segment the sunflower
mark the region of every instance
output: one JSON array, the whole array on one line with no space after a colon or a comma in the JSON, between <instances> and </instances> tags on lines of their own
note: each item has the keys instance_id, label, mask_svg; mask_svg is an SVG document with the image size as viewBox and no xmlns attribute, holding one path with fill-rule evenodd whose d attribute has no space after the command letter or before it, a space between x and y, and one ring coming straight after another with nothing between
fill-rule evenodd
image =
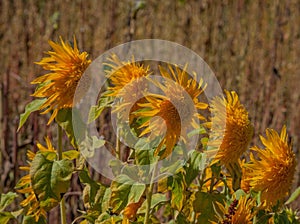
<instances>
[{"instance_id":1,"label":"sunflower","mask_svg":"<svg viewBox=\"0 0 300 224\"><path fill-rule=\"evenodd\" d=\"M148 76L148 75L152 73L149 71L149 65L148 67L144 67L144 65L135 62L134 57L133 57L131 63L130 61L126 62L120 61L121 60L117 57L118 56L114 54L109 58L108 59L109 63L105 63L105 64L109 69L106 70L107 78L109 79L112 86L108 86L109 94L107 95L113 96L117 96L122 89L127 85L131 83L131 82L140 78Z\"/></svg>"},{"instance_id":2,"label":"sunflower","mask_svg":"<svg viewBox=\"0 0 300 224\"><path fill-rule=\"evenodd\" d=\"M256 147L251 148L258 155L256 156L260 159L256 159L252 153L250 156L250 160L249 164L244 164L245 167L252 172L245 180L248 181L251 188L256 191L261 191L261 200L266 202L266 206L272 206L276 205L278 201L282 202L282 200L287 196L292 185L293 178L295 171L296 163L295 158L295 154L293 153L291 145L288 144L288 138L285 125L281 131L280 136L276 131L272 129L266 129L266 138L259 136L265 148L263 149Z\"/></svg>"},{"instance_id":3,"label":"sunflower","mask_svg":"<svg viewBox=\"0 0 300 224\"><path fill-rule=\"evenodd\" d=\"M247 110L245 108L240 102L237 93L233 91L230 92L225 90L226 98L217 97L212 101L211 106L211 111L214 116L212 119L212 127L210 136L210 140L208 144L213 147L219 149L214 161L220 161L222 165L227 165L231 163L236 163L241 156L247 149L253 134L253 127L249 119Z\"/></svg>"},{"instance_id":4,"label":"sunflower","mask_svg":"<svg viewBox=\"0 0 300 224\"><path fill-rule=\"evenodd\" d=\"M145 97L148 102L138 105L145 110L135 113L142 117L150 118L139 127L144 129L140 135L143 136L150 133L155 136L164 136L161 140L155 152L157 155L165 144L166 150L161 156L161 158L165 158L171 153L173 148L181 136L186 140L187 128L191 125L195 128L199 128L197 121L206 119L197 111L206 109L208 105L198 100L199 95L204 91L205 86L202 79L197 83L196 79L194 79L196 75L194 73L194 78L190 78L183 68L183 70L176 66L175 67L175 71L172 66L169 65L169 73L160 66L161 75L166 78L165 82L161 83L153 81L162 92L162 94L150 94Z\"/></svg>"},{"instance_id":5,"label":"sunflower","mask_svg":"<svg viewBox=\"0 0 300 224\"><path fill-rule=\"evenodd\" d=\"M42 114L45 114L53 110L53 112L48 122L49 125L56 116L59 110L63 108L71 108L73 105L73 99L77 85L82 76L84 72L91 62L92 61L87 59L88 55L87 52L80 53L78 49L75 37L74 38L74 47L72 48L68 43L64 43L61 37L60 39L61 43L56 43L52 41L49 41L50 46L52 47L54 51L47 51L48 57L44 57L41 61L36 63L37 64L42 66L46 70L51 72L37 78L30 83L34 84L38 84L39 86L33 94L33 96L41 98L47 98L46 102L38 109L43 110Z\"/></svg>"},{"instance_id":6,"label":"sunflower","mask_svg":"<svg viewBox=\"0 0 300 224\"><path fill-rule=\"evenodd\" d=\"M122 121L125 121L129 114L129 123L132 124L135 117L133 113L131 113L141 108L137 104L145 102L145 98L143 97L143 93L146 88L146 83L144 78L151 74L149 66L146 67L142 64L136 63L133 56L132 61L125 62L120 60L117 55L113 54L110 58L108 58L109 63L103 64L110 68L106 70L107 77L110 81L110 85L108 88L108 92L104 95L109 96L117 97L118 98L115 102L112 113L118 113L119 117Z\"/></svg>"},{"instance_id":7,"label":"sunflower","mask_svg":"<svg viewBox=\"0 0 300 224\"><path fill-rule=\"evenodd\" d=\"M21 170L29 172L28 173L28 174L22 177L16 187L18 192L27 195L26 198L19 204L23 207L27 207L28 209L26 215L31 215L35 218L36 222L38 221L40 217L46 218L46 210L41 206L39 201L32 187L31 177L29 173L31 168L31 163L35 157L35 153L29 150L27 152L27 156L29 160L28 162L28 166L24 166L20 167ZM37 146L40 152L54 152L56 151L53 147L49 139L50 138L45 138L47 146L48 147L45 147L39 143L37 143Z\"/></svg>"},{"instance_id":8,"label":"sunflower","mask_svg":"<svg viewBox=\"0 0 300 224\"><path fill-rule=\"evenodd\" d=\"M252 199L245 196L243 196L238 200L233 200L233 202L228 206L223 206L222 204L218 203L219 207L223 214L223 216L222 217L218 217L219 222L218 223L224 224L253 224L252 220L255 214L256 213L251 210L253 209L255 205L255 201ZM210 222L213 224L218 224L216 223L218 222Z\"/></svg>"}]
</instances>

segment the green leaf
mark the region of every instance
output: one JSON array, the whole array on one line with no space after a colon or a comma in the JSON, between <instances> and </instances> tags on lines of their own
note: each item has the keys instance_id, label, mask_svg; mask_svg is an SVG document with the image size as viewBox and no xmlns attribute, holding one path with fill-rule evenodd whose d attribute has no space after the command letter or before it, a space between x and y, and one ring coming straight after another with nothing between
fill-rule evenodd
<instances>
[{"instance_id":1,"label":"green leaf","mask_svg":"<svg viewBox=\"0 0 300 224\"><path fill-rule=\"evenodd\" d=\"M71 108L73 109L67 108L69 109L62 109L58 111L56 118L55 118L57 123L64 129L69 139L71 144L76 148L77 148L79 142L80 142L84 139L86 134L85 129L86 131L86 126L81 117L79 113L76 109L77 108ZM77 129L75 131L73 128L73 121L77 123L76 124ZM74 132L76 132L76 137L74 133Z\"/></svg>"},{"instance_id":2,"label":"green leaf","mask_svg":"<svg viewBox=\"0 0 300 224\"><path fill-rule=\"evenodd\" d=\"M13 201L17 196L17 194L12 192L9 192L5 194L1 194L0 197L0 212L3 212L6 207L13 202Z\"/></svg>"},{"instance_id":3,"label":"green leaf","mask_svg":"<svg viewBox=\"0 0 300 224\"><path fill-rule=\"evenodd\" d=\"M70 185L70 181L72 176L73 169L74 169L72 161L70 161L66 159L61 159L63 160L55 161L54 160L50 176L51 174L51 188L52 188L55 195L60 195L66 192L67 192L68 189Z\"/></svg>"},{"instance_id":4,"label":"green leaf","mask_svg":"<svg viewBox=\"0 0 300 224\"><path fill-rule=\"evenodd\" d=\"M186 173L185 177L187 185L188 187L192 182L196 177L197 177L199 173L205 169L206 161L206 155L205 153L201 153L195 150L191 152L190 159L188 165L188 167L186 167Z\"/></svg>"},{"instance_id":5,"label":"green leaf","mask_svg":"<svg viewBox=\"0 0 300 224\"><path fill-rule=\"evenodd\" d=\"M97 202L101 201L105 193L105 187L98 183L92 179L90 177L87 170L84 170L79 172L79 176L81 183L88 185L85 190L87 191L87 195L85 195L89 198L84 198L85 202L85 204L89 204L90 208L94 208L95 204L97 204ZM97 195L98 193L98 197Z\"/></svg>"},{"instance_id":6,"label":"green leaf","mask_svg":"<svg viewBox=\"0 0 300 224\"><path fill-rule=\"evenodd\" d=\"M145 190L146 186L143 184L136 184L132 185L132 186L130 190L130 192L128 196L128 201L131 203L137 203L139 201L143 194Z\"/></svg>"},{"instance_id":7,"label":"green leaf","mask_svg":"<svg viewBox=\"0 0 300 224\"><path fill-rule=\"evenodd\" d=\"M65 159L72 160L80 158L79 157L80 153L76 150L70 150L63 152L62 156L64 160Z\"/></svg>"},{"instance_id":8,"label":"green leaf","mask_svg":"<svg viewBox=\"0 0 300 224\"><path fill-rule=\"evenodd\" d=\"M157 193L152 195L151 205L151 209L154 209L155 207L165 203L169 201L166 196L166 195L161 193ZM138 209L137 213L140 214L145 213L146 211L146 207L147 201L145 200L141 207Z\"/></svg>"},{"instance_id":9,"label":"green leaf","mask_svg":"<svg viewBox=\"0 0 300 224\"><path fill-rule=\"evenodd\" d=\"M115 160L110 160L109 162L109 166L111 169L114 176L118 176L121 172L123 166L124 166L122 162L118 159L113 159Z\"/></svg>"},{"instance_id":10,"label":"green leaf","mask_svg":"<svg viewBox=\"0 0 300 224\"><path fill-rule=\"evenodd\" d=\"M19 209L21 210L10 212L6 212L0 211L0 222L1 224L5 224L9 222L11 218L12 219L16 219L21 213L22 215L23 209Z\"/></svg>"},{"instance_id":11,"label":"green leaf","mask_svg":"<svg viewBox=\"0 0 300 224\"><path fill-rule=\"evenodd\" d=\"M6 224L10 221L8 220L15 218L10 212L0 212L0 223L2 224Z\"/></svg>"},{"instance_id":12,"label":"green leaf","mask_svg":"<svg viewBox=\"0 0 300 224\"><path fill-rule=\"evenodd\" d=\"M101 97L98 102L98 105L96 106L92 106L90 109L89 114L88 123L90 123L98 118L106 107L109 107L112 102L113 102L114 98L112 97Z\"/></svg>"},{"instance_id":13,"label":"green leaf","mask_svg":"<svg viewBox=\"0 0 300 224\"><path fill-rule=\"evenodd\" d=\"M289 221L289 220L286 212L281 212L283 213L275 213L274 218L274 224L284 224L282 223L287 224L294 224Z\"/></svg>"},{"instance_id":14,"label":"green leaf","mask_svg":"<svg viewBox=\"0 0 300 224\"><path fill-rule=\"evenodd\" d=\"M179 211L181 211L182 207L183 207L183 203L185 200L185 186L186 186L182 172L181 172L173 176L172 194L171 199L171 206Z\"/></svg>"},{"instance_id":15,"label":"green leaf","mask_svg":"<svg viewBox=\"0 0 300 224\"><path fill-rule=\"evenodd\" d=\"M184 214L181 213L180 212L176 218L176 223L181 224L189 224L190 223L186 218Z\"/></svg>"},{"instance_id":16,"label":"green leaf","mask_svg":"<svg viewBox=\"0 0 300 224\"><path fill-rule=\"evenodd\" d=\"M218 207L216 203L217 202L224 204L225 199L226 199L224 195L222 194L217 193L201 192L197 192L195 196L196 198L193 203L194 211L197 213L201 213L199 217L198 218L198 223L208 223L211 221L217 221L216 218L214 209ZM221 214L221 211L218 211L219 214Z\"/></svg>"},{"instance_id":17,"label":"green leaf","mask_svg":"<svg viewBox=\"0 0 300 224\"><path fill-rule=\"evenodd\" d=\"M80 142L79 147L80 152L87 158L90 158L94 156L95 150L96 149L98 149L105 145L106 141L102 139L100 139L96 136L86 136L84 140Z\"/></svg>"},{"instance_id":18,"label":"green leaf","mask_svg":"<svg viewBox=\"0 0 300 224\"><path fill-rule=\"evenodd\" d=\"M147 149L135 148L135 157L137 165L148 165L154 162L154 149Z\"/></svg>"},{"instance_id":19,"label":"green leaf","mask_svg":"<svg viewBox=\"0 0 300 224\"><path fill-rule=\"evenodd\" d=\"M36 223L35 218L35 217L31 215L29 216L24 216L22 224L45 224L47 223L45 218L42 216L40 216L38 221Z\"/></svg>"},{"instance_id":20,"label":"green leaf","mask_svg":"<svg viewBox=\"0 0 300 224\"><path fill-rule=\"evenodd\" d=\"M66 159L55 161L56 153L52 152L44 152L42 153L38 152L32 162L30 170L30 175L32 182L32 186L35 193L37 197L40 202L41 207L48 211L57 205L61 199L61 195L65 193L68 189L70 185L70 180L72 175L73 169L73 165L72 161Z\"/></svg>"},{"instance_id":21,"label":"green leaf","mask_svg":"<svg viewBox=\"0 0 300 224\"><path fill-rule=\"evenodd\" d=\"M300 187L298 187L291 195L287 201L284 203L287 205L296 200L300 195Z\"/></svg>"},{"instance_id":22,"label":"green leaf","mask_svg":"<svg viewBox=\"0 0 300 224\"><path fill-rule=\"evenodd\" d=\"M117 176L115 180L112 182L111 187L111 196L110 205L112 206L113 210L114 213L118 213L122 211L126 206L129 203L136 203L139 201L143 194L145 189L145 185L137 182L133 180L125 174L120 174L122 175Z\"/></svg>"},{"instance_id":23,"label":"green leaf","mask_svg":"<svg viewBox=\"0 0 300 224\"><path fill-rule=\"evenodd\" d=\"M17 131L21 130L20 129L24 124L28 118L31 113L39 110L40 107L45 103L47 99L45 98L43 99L36 99L29 103L25 106L25 112L20 115L20 119L19 124Z\"/></svg>"}]
</instances>

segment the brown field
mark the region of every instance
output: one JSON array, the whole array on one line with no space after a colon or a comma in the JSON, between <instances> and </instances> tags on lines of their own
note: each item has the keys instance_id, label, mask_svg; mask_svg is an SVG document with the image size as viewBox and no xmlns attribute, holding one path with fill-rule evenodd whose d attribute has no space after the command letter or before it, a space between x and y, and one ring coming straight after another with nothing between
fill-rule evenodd
<instances>
[{"instance_id":1,"label":"brown field","mask_svg":"<svg viewBox=\"0 0 300 224\"><path fill-rule=\"evenodd\" d=\"M285 123L299 162L300 158L300 67L299 61L300 51L300 2L296 0L253 1L239 0L235 1L189 0L145 1L145 7L139 10L135 8L136 1L98 0L0 0L0 45L1 49L0 72L0 175L0 192L10 191L22 173L17 168L26 162L25 155L26 149L31 148L37 140L42 142L45 135L56 135L55 127L46 127L47 117L35 113L31 115L24 127L17 133L19 114L23 112L26 104L31 101L34 88L29 82L44 72L35 62L41 59L44 52L49 50L48 40L58 40L59 35L66 41L76 35L81 50L88 51L92 60L108 49L131 40L150 38L164 39L179 43L193 50L205 60L215 73L223 89L236 90L248 110L255 127L255 136L252 144L259 144L258 136L265 133L267 126L279 131ZM73 186L67 197L68 224L78 214L76 209L84 209L79 201L81 188L74 177ZM50 223L56 223L59 212L57 208L50 212ZM300 185L299 166L293 188ZM299 198L292 206L300 208Z\"/></svg>"}]
</instances>

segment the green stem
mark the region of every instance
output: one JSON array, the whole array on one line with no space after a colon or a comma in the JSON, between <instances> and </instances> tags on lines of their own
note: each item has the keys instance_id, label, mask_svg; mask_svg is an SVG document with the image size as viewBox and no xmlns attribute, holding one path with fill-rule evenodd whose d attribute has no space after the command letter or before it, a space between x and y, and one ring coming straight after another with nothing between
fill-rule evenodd
<instances>
[{"instance_id":1,"label":"green stem","mask_svg":"<svg viewBox=\"0 0 300 224\"><path fill-rule=\"evenodd\" d=\"M67 223L66 218L65 203L64 197L63 197L60 203L60 207L61 219L61 224L65 224Z\"/></svg>"},{"instance_id":2,"label":"green stem","mask_svg":"<svg viewBox=\"0 0 300 224\"><path fill-rule=\"evenodd\" d=\"M62 158L62 127L58 125L58 159L61 160Z\"/></svg>"},{"instance_id":3,"label":"green stem","mask_svg":"<svg viewBox=\"0 0 300 224\"><path fill-rule=\"evenodd\" d=\"M116 147L116 155L117 159L121 160L120 144L120 135L119 137L120 131L118 126L117 128L117 132Z\"/></svg>"},{"instance_id":4,"label":"green stem","mask_svg":"<svg viewBox=\"0 0 300 224\"><path fill-rule=\"evenodd\" d=\"M62 158L62 151L63 153L62 144L62 127L58 125L58 159L61 160ZM65 224L67 223L66 219L65 202L64 197L62 197L60 204L61 223L61 224Z\"/></svg>"},{"instance_id":5,"label":"green stem","mask_svg":"<svg viewBox=\"0 0 300 224\"><path fill-rule=\"evenodd\" d=\"M146 198L147 202L146 207L146 212L144 222L144 224L148 224L149 222L150 216L151 204L153 191L154 183L153 181L155 177L158 161L157 159L155 162L155 164L152 172L151 181L150 179L150 183L151 184L147 185L146 194Z\"/></svg>"}]
</instances>

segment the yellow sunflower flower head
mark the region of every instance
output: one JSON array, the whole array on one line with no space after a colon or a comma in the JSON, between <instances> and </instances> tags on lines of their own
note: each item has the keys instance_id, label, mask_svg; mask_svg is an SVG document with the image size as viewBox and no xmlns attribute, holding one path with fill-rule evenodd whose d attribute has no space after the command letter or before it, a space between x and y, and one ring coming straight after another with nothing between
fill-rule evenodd
<instances>
[{"instance_id":1,"label":"yellow sunflower flower head","mask_svg":"<svg viewBox=\"0 0 300 224\"><path fill-rule=\"evenodd\" d=\"M207 104L199 101L198 97L203 91L205 87L202 79L198 83L183 70L176 66L174 71L170 65L169 68L169 73L161 67L160 70L163 77L167 78L164 83L154 82L162 92L162 94L151 94L145 97L148 102L140 104L141 108L147 109L137 113L141 117L152 118L142 124L140 128L145 128L142 132L140 136L152 133L157 136L164 136L161 141L156 150L157 155L165 144L166 150L161 156L162 159L168 156L172 151L175 145L180 138L186 139L187 129L191 124L194 128L198 128L197 119L204 120L206 119L197 111L201 109L203 110L207 108Z\"/></svg>"},{"instance_id":2,"label":"yellow sunflower flower head","mask_svg":"<svg viewBox=\"0 0 300 224\"><path fill-rule=\"evenodd\" d=\"M28 209L26 215L32 215L35 219L36 222L38 222L39 218L42 217L46 218L47 213L43 207L41 206L39 201L36 196L32 187L31 178L29 173L30 172L31 164L36 154L28 149L27 154L27 156L29 160L28 162L28 166L24 166L20 167L21 170L26 171L28 172L28 174L22 177L19 181L17 187L17 191L22 194L27 194L26 199L25 199L19 204L23 207L29 208ZM48 147L45 147L39 143L37 144L39 151L44 152L54 152L56 151L53 147L51 143L49 138L45 138L47 146Z\"/></svg>"},{"instance_id":3,"label":"yellow sunflower flower head","mask_svg":"<svg viewBox=\"0 0 300 224\"><path fill-rule=\"evenodd\" d=\"M227 165L231 163L235 163L247 149L251 140L253 133L253 127L249 119L247 110L245 108L240 102L237 93L233 91L230 92L225 90L226 98L216 97L212 102L211 107L211 111L213 115L212 122L212 126L209 145L218 149L215 161L220 161L222 165Z\"/></svg>"},{"instance_id":4,"label":"yellow sunflower flower head","mask_svg":"<svg viewBox=\"0 0 300 224\"><path fill-rule=\"evenodd\" d=\"M78 49L75 37L74 38L74 47L67 43L66 43L60 38L61 43L56 43L52 41L49 41L50 46L53 48L53 51L47 51L48 57L44 57L41 61L36 63L37 64L42 66L46 70L51 72L37 78L30 83L35 84L39 84L39 86L34 93L33 96L41 98L47 98L47 101L39 109L46 109L41 113L45 114L53 110L53 112L48 122L49 125L56 116L59 110L63 108L71 108L73 105L73 99L77 85L82 76L84 72L91 62L92 61L87 59L88 55L87 52L80 53Z\"/></svg>"},{"instance_id":5,"label":"yellow sunflower flower head","mask_svg":"<svg viewBox=\"0 0 300 224\"><path fill-rule=\"evenodd\" d=\"M257 155L258 159L256 159L252 153L250 156L250 164L243 164L247 169L251 171L250 175L246 179L253 190L262 192L261 196L261 200L266 202L266 206L272 206L276 205L278 201L281 202L287 196L292 185L292 183L296 165L295 154L293 153L291 145L288 144L288 138L285 125L281 131L280 136L276 131L272 129L266 129L266 138L260 137L262 142L265 147L264 149L257 147L253 147L252 149Z\"/></svg>"},{"instance_id":6,"label":"yellow sunflower flower head","mask_svg":"<svg viewBox=\"0 0 300 224\"><path fill-rule=\"evenodd\" d=\"M120 60L117 55L113 54L110 58L108 58L109 63L104 64L111 69L106 70L107 77L110 81L110 85L108 88L108 92L104 95L118 98L114 102L112 110L113 113L117 113L120 120L123 121L127 121L129 118L129 123L133 124L135 116L133 112L140 109L139 103L144 103L145 99L143 93L147 87L147 83L145 77L151 74L149 66L146 67L142 64L136 63L133 56L132 61L125 62Z\"/></svg>"},{"instance_id":7,"label":"yellow sunflower flower head","mask_svg":"<svg viewBox=\"0 0 300 224\"><path fill-rule=\"evenodd\" d=\"M253 222L252 220L255 214L256 213L252 211L255 205L255 200L250 198L245 197L247 196L241 196L239 200L235 199L229 206L227 205L225 206L219 203L218 204L219 207L222 212L222 216L220 217L216 217L218 218L218 222L210 222L213 224L221 223L224 224L252 224Z\"/></svg>"},{"instance_id":8,"label":"yellow sunflower flower head","mask_svg":"<svg viewBox=\"0 0 300 224\"><path fill-rule=\"evenodd\" d=\"M109 96L117 96L124 87L129 84L133 81L139 79L139 78L148 76L148 75L152 73L149 71L149 65L148 67L144 67L144 65L136 63L133 57L131 62L127 62L119 61L121 60L117 57L118 56L114 54L109 58L108 59L110 63L108 63L104 64L110 68L110 69L106 71L107 75L108 80L109 79L112 86L109 86L108 89L110 92Z\"/></svg>"}]
</instances>

